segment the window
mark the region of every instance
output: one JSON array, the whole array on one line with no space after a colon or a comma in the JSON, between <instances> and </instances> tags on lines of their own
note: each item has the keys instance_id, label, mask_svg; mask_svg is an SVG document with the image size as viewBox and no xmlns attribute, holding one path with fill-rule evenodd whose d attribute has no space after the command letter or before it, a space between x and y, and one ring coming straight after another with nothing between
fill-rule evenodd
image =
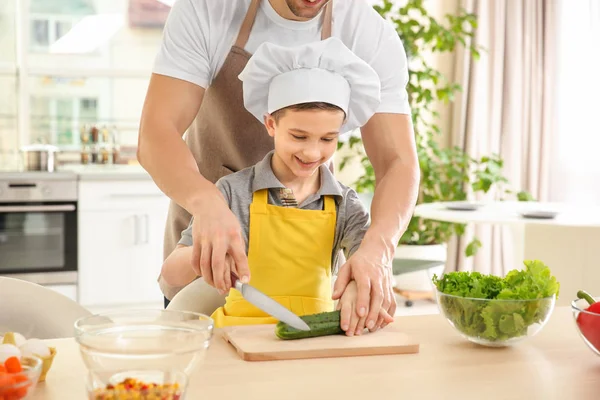
<instances>
[{"instance_id":1,"label":"window","mask_svg":"<svg viewBox=\"0 0 600 400\"><path fill-rule=\"evenodd\" d=\"M98 123L97 99L93 98L83 98L61 97L52 98L44 97L31 97L31 127L32 133L38 137L39 141L54 143L65 148L72 148L77 151L77 146L81 144L79 133L82 127L90 124L94 124Z\"/></svg>"},{"instance_id":2,"label":"window","mask_svg":"<svg viewBox=\"0 0 600 400\"><path fill-rule=\"evenodd\" d=\"M32 30L31 33L31 40L32 48L41 47L48 47L50 43L50 38L49 30L50 22L47 20L32 20L31 23Z\"/></svg>"},{"instance_id":3,"label":"window","mask_svg":"<svg viewBox=\"0 0 600 400\"><path fill-rule=\"evenodd\" d=\"M600 81L595 77L600 69L600 3L596 0L581 0L573 2L560 1L561 8L558 13L559 49L559 58L557 86L557 130L553 144L550 196L552 201L569 202L583 204L600 204L600 165L597 161L600 144L600 132L596 117L600 103L597 96L600 91Z\"/></svg>"},{"instance_id":4,"label":"window","mask_svg":"<svg viewBox=\"0 0 600 400\"><path fill-rule=\"evenodd\" d=\"M32 52L41 51L47 51L51 46L57 42L67 34L77 22L77 20L72 18L64 18L48 16L35 16L31 21L30 49Z\"/></svg>"},{"instance_id":5,"label":"window","mask_svg":"<svg viewBox=\"0 0 600 400\"><path fill-rule=\"evenodd\" d=\"M14 65L16 58L16 26L15 28L16 20L15 16L16 14L16 0L2 0L0 3L0 67L4 66L5 67L9 64Z\"/></svg>"},{"instance_id":6,"label":"window","mask_svg":"<svg viewBox=\"0 0 600 400\"><path fill-rule=\"evenodd\" d=\"M20 146L38 141L48 142L58 146L65 152L81 151L80 131L83 126L92 124L115 127L118 132L121 146L133 148L137 145L137 135L142 106L152 66L161 40L163 27L170 8L163 0L1 0L0 5L0 110L0 168L9 155L15 154Z\"/></svg>"}]
</instances>

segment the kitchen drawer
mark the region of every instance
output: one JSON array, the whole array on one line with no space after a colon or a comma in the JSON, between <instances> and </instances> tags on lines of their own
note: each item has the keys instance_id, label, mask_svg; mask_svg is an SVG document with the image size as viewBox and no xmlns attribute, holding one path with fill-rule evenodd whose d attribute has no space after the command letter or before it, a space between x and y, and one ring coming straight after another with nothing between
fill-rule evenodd
<instances>
[{"instance_id":1,"label":"kitchen drawer","mask_svg":"<svg viewBox=\"0 0 600 400\"><path fill-rule=\"evenodd\" d=\"M160 190L153 181L145 180L141 181L92 181L88 182L84 181L79 181L79 200L78 205L80 211L127 210L145 208L163 208L166 212L169 202L169 198L163 193Z\"/></svg>"}]
</instances>

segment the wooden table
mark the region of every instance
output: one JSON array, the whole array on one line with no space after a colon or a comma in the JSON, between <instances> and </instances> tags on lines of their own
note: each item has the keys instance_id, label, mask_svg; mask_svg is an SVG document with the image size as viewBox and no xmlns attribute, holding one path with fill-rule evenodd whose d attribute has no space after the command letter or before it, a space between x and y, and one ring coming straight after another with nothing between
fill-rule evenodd
<instances>
[{"instance_id":1,"label":"wooden table","mask_svg":"<svg viewBox=\"0 0 600 400\"><path fill-rule=\"evenodd\" d=\"M388 356L375 356L287 361L253 362L241 361L234 350L216 333L205 362L192 376L187 400L216 399L391 399L405 399L510 400L514 399L573 400L599 399L600 393L600 358L591 352L578 336L570 309L561 307L556 309L548 324L538 335L510 348L487 348L478 346L462 339L440 315L397 317L394 323L401 324L407 333L419 338L421 346L419 354ZM45 382L39 384L32 398L38 400L85 400L84 381L85 370L76 344L72 338L48 341L57 347L58 354Z\"/></svg>"}]
</instances>

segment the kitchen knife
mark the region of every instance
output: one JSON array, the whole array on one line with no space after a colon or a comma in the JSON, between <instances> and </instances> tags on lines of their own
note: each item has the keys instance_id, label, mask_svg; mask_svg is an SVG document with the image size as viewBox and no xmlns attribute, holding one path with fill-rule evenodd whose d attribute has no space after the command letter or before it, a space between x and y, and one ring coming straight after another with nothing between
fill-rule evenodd
<instances>
[{"instance_id":1,"label":"kitchen knife","mask_svg":"<svg viewBox=\"0 0 600 400\"><path fill-rule=\"evenodd\" d=\"M231 279L234 286L242 295L246 300L258 308L277 319L299 330L305 331L309 331L310 327L298 316L271 298L249 284L242 283L240 279L231 272Z\"/></svg>"}]
</instances>

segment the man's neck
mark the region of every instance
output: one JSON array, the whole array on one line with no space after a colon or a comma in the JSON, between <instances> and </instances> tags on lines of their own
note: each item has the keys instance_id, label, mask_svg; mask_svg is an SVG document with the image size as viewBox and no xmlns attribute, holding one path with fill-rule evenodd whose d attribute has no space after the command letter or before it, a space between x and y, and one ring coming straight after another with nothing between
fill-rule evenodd
<instances>
[{"instance_id":1,"label":"man's neck","mask_svg":"<svg viewBox=\"0 0 600 400\"><path fill-rule=\"evenodd\" d=\"M309 20L306 18L302 18L295 15L290 9L285 0L268 0L274 10L282 17L289 20L296 21L304 21Z\"/></svg>"}]
</instances>

